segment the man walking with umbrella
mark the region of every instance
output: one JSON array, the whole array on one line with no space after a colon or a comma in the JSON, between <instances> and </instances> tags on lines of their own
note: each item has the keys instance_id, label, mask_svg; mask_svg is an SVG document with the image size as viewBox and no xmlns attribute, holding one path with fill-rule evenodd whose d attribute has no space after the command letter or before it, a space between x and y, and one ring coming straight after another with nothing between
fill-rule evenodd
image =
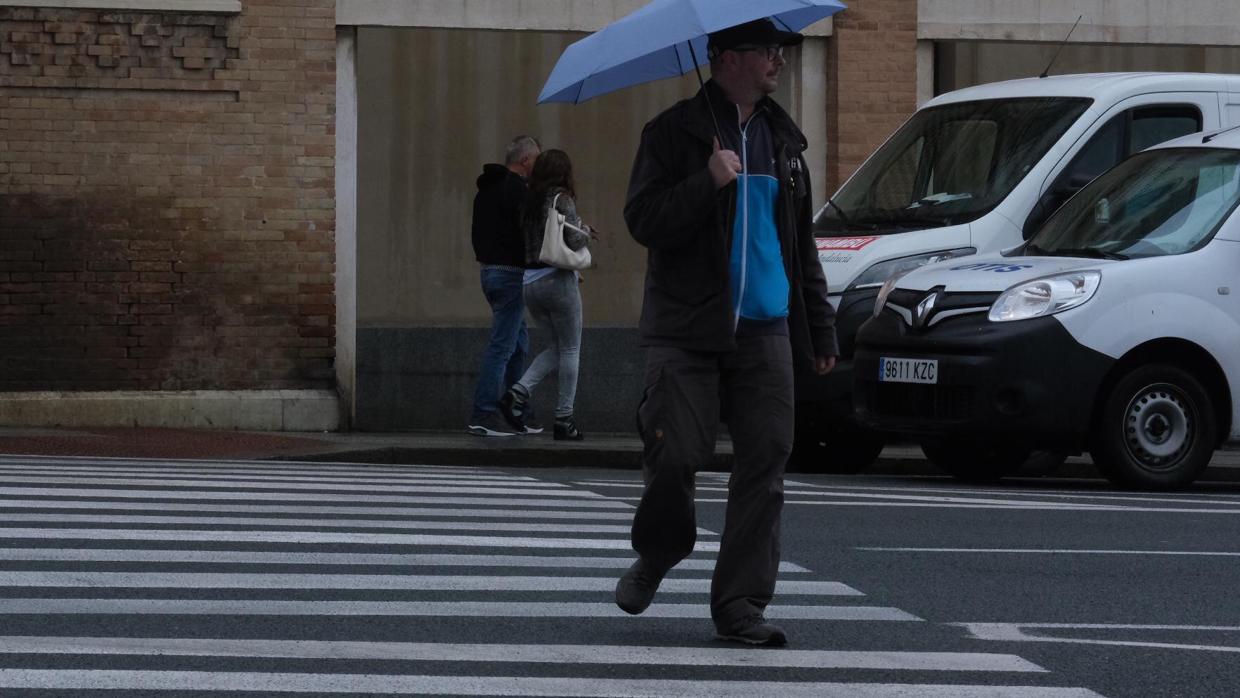
<instances>
[{"instance_id":1,"label":"man walking with umbrella","mask_svg":"<svg viewBox=\"0 0 1240 698\"><path fill-rule=\"evenodd\" d=\"M633 615L646 610L666 572L693 551L695 541L694 474L712 455L720 418L728 425L735 453L722 540L711 589L712 620L723 639L758 645L784 645L785 631L766 621L763 612L773 595L779 561L783 476L793 439L793 363L823 375L832 369L837 355L833 312L812 235L810 185L802 154L807 140L785 111L770 98L784 65L783 50L804 38L764 18L710 33L708 43L712 77L699 94L668 109L646 125L634 165L624 215L633 237L649 251L640 331L648 353L644 395L638 410L638 427L644 443L645 490L633 522L632 543L640 558L617 583L616 603Z\"/></svg>"}]
</instances>

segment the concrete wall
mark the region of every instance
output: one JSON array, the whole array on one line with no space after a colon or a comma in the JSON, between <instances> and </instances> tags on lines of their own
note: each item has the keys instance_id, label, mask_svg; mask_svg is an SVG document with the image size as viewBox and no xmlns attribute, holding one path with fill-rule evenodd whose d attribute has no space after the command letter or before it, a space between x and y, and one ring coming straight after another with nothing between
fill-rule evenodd
<instances>
[{"instance_id":1,"label":"concrete wall","mask_svg":"<svg viewBox=\"0 0 1240 698\"><path fill-rule=\"evenodd\" d=\"M625 430L640 386L635 328L642 297L646 252L629 237L622 215L629 174L644 123L660 111L699 89L694 76L636 87L578 105L535 105L537 94L563 49L581 35L562 32L363 27L357 30L357 399L355 427L366 429L456 428L467 418L474 374L491 316L480 290L469 234L475 180L483 163L499 161L506 141L520 132L538 135L547 147L564 148L574 161L582 217L602 231L602 239L593 249L597 267L583 275L585 335L578 415ZM803 84L822 85L822 70L802 69L801 54L793 57L777 98L804 122L816 153L826 152L822 89L802 98ZM825 56L824 40L814 39L801 52L820 65ZM417 405L409 396L431 392L439 396L432 406Z\"/></svg>"},{"instance_id":2,"label":"concrete wall","mask_svg":"<svg viewBox=\"0 0 1240 698\"><path fill-rule=\"evenodd\" d=\"M663 107L696 91L695 78L664 82L599 98L584 105L536 105L536 96L557 57L574 36L560 33L364 28L358 31L359 120L358 321L361 326L468 326L489 322L489 311L481 295L469 234L475 183L483 163L502 161L503 146L517 133L538 135L546 147L563 148L573 157L580 213L603 232L592 252L598 266L585 274L585 324L632 325L640 302L644 251L629 237L621 215L632 160L643 124Z\"/></svg>"},{"instance_id":3,"label":"concrete wall","mask_svg":"<svg viewBox=\"0 0 1240 698\"><path fill-rule=\"evenodd\" d=\"M1052 74L1128 71L1171 71L1240 73L1240 48L1195 46L1109 44L1073 44L1064 45L1054 63ZM1044 70L1060 48L1060 44L986 41L938 41L936 45L935 87L940 93L968 86L1002 80L1036 76Z\"/></svg>"},{"instance_id":4,"label":"concrete wall","mask_svg":"<svg viewBox=\"0 0 1240 698\"><path fill-rule=\"evenodd\" d=\"M357 287L357 150L358 128L356 69L356 29L349 27L337 28L336 119L336 261L335 289L336 315L335 369L341 424L350 425L355 408L356 387Z\"/></svg>"},{"instance_id":5,"label":"concrete wall","mask_svg":"<svg viewBox=\"0 0 1240 698\"><path fill-rule=\"evenodd\" d=\"M338 25L470 29L592 32L646 5L650 0L336 0ZM829 36L832 28L831 20L827 19L803 30L807 36Z\"/></svg>"},{"instance_id":6,"label":"concrete wall","mask_svg":"<svg viewBox=\"0 0 1240 698\"><path fill-rule=\"evenodd\" d=\"M1081 43L1235 45L1237 41L1236 27L1240 25L1240 4L1232 0L1187 0L1179 2L1155 0L918 0L918 36L923 39L1061 42L1079 15L1084 17L1070 40Z\"/></svg>"},{"instance_id":7,"label":"concrete wall","mask_svg":"<svg viewBox=\"0 0 1240 698\"><path fill-rule=\"evenodd\" d=\"M561 52L577 35L555 32L360 28L358 32L358 199L357 246L358 382L355 426L367 429L458 428L467 420L474 377L491 314L481 292L469 235L476 178L483 163L501 161L504 145L517 133L537 134L546 147L563 148L574 160L581 215L603 232L593 251L597 267L583 274L584 323L590 328L624 328L608 334L607 346L634 345L646 254L628 235L621 214L632 160L643 124L662 108L697 91L696 78L656 83L577 105L536 106L536 95ZM616 361L600 361L597 332L584 335L579 411L598 413L588 405L597 397L592 385L615 382ZM419 395L436 395L431 403L417 399Z\"/></svg>"},{"instance_id":8,"label":"concrete wall","mask_svg":"<svg viewBox=\"0 0 1240 698\"><path fill-rule=\"evenodd\" d=\"M359 329L358 403L355 425L360 430L379 431L422 429L463 429L469 416L480 352L490 334L487 327L376 327ZM635 412L641 393L645 353L639 348L636 330L625 327L584 328L580 358L581 366L574 416L583 432L632 432ZM534 393L536 419L548 427L553 418L557 376L552 373ZM533 346L535 352L547 345L545 337L535 332Z\"/></svg>"}]
</instances>

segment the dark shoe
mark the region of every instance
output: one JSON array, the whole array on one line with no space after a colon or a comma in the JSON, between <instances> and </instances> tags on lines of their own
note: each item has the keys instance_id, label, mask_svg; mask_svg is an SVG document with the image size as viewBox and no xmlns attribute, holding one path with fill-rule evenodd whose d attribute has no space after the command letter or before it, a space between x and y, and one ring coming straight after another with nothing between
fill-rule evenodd
<instances>
[{"instance_id":1,"label":"dark shoe","mask_svg":"<svg viewBox=\"0 0 1240 698\"><path fill-rule=\"evenodd\" d=\"M518 433L528 435L542 434L545 429L538 423L531 421L526 421L522 431Z\"/></svg>"},{"instance_id":2,"label":"dark shoe","mask_svg":"<svg viewBox=\"0 0 1240 698\"><path fill-rule=\"evenodd\" d=\"M471 421L467 428L468 433L478 436L489 437L501 437L512 436L517 433L498 413L490 413L480 419Z\"/></svg>"},{"instance_id":3,"label":"dark shoe","mask_svg":"<svg viewBox=\"0 0 1240 698\"><path fill-rule=\"evenodd\" d=\"M758 646L783 646L787 644L787 637L784 631L779 627L766 621L762 614L756 613L746 617L729 629L719 631L719 637L724 640Z\"/></svg>"},{"instance_id":4,"label":"dark shoe","mask_svg":"<svg viewBox=\"0 0 1240 698\"><path fill-rule=\"evenodd\" d=\"M529 395L521 393L515 385L506 391L499 400L499 408L505 419L517 433L526 433L526 423Z\"/></svg>"},{"instance_id":5,"label":"dark shoe","mask_svg":"<svg viewBox=\"0 0 1240 698\"><path fill-rule=\"evenodd\" d=\"M615 601L619 608L627 613L636 615L641 613L649 607L666 571L657 569L652 565L640 558L620 577L615 590Z\"/></svg>"},{"instance_id":6,"label":"dark shoe","mask_svg":"<svg viewBox=\"0 0 1240 698\"><path fill-rule=\"evenodd\" d=\"M573 419L571 417L564 419L557 418L554 425L553 430L554 440L580 441L584 439L584 434L578 430Z\"/></svg>"}]
</instances>

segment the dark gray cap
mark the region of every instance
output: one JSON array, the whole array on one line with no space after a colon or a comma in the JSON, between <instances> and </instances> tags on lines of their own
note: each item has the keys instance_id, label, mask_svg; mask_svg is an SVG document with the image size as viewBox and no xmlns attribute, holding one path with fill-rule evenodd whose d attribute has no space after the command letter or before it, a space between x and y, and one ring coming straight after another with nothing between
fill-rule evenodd
<instances>
[{"instance_id":1,"label":"dark gray cap","mask_svg":"<svg viewBox=\"0 0 1240 698\"><path fill-rule=\"evenodd\" d=\"M800 45L804 39L803 35L795 32L780 30L770 18L763 18L708 34L708 52L712 55L716 55L722 51L747 46L753 47L764 46L791 46Z\"/></svg>"}]
</instances>

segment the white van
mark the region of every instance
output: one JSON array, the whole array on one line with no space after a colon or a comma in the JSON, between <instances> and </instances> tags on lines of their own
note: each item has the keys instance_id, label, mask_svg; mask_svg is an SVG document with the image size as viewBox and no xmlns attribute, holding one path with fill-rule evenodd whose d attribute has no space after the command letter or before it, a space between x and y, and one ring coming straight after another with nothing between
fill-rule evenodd
<instances>
[{"instance_id":1,"label":"white van","mask_svg":"<svg viewBox=\"0 0 1240 698\"><path fill-rule=\"evenodd\" d=\"M860 329L855 357L857 412L864 424L920 437L927 456L947 471L967 478L997 478L1016 468L1032 449L1089 450L1102 472L1119 485L1142 488L1171 488L1186 485L1199 476L1222 441L1240 437L1240 133L1238 128L1177 139L1131 157L1090 183L1053 215L1030 240L1005 253L933 264L888 280L880 290L872 318Z\"/></svg>"},{"instance_id":2,"label":"white van","mask_svg":"<svg viewBox=\"0 0 1240 698\"><path fill-rule=\"evenodd\" d=\"M939 259L996 252L1022 243L1065 201L1089 181L1133 153L1175 137L1240 124L1240 76L1187 73L1117 73L1023 79L973 87L939 96L921 108L849 178L815 218L818 249L837 311L837 327L842 353L840 366L826 377L799 376L796 460L801 468L856 472L871 463L883 448L883 436L858 428L852 420L853 347L857 329L870 316L879 287L890 276Z\"/></svg>"}]
</instances>

